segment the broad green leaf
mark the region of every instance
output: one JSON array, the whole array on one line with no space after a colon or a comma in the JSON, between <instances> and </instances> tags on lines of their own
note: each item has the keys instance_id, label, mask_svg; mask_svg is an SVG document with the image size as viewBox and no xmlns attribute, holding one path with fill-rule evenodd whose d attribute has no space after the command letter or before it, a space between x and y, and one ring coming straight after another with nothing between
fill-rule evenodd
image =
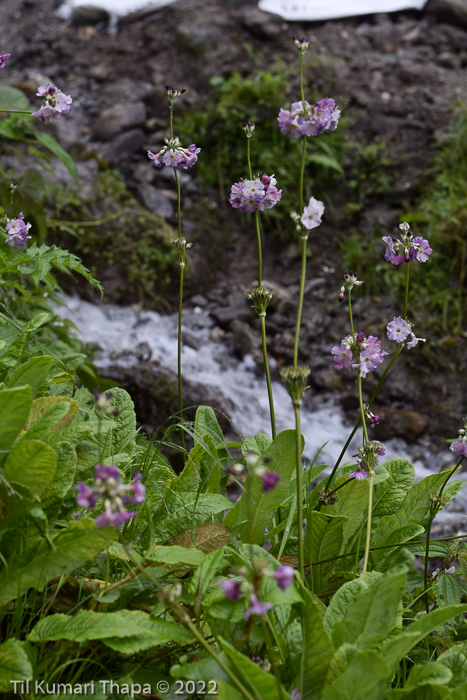
<instances>
[{"instance_id":1,"label":"broad green leaf","mask_svg":"<svg viewBox=\"0 0 467 700\"><path fill-rule=\"evenodd\" d=\"M449 689L442 685L428 684L429 683L412 688L394 689L389 691L384 695L385 700L442 700L445 698L452 698Z\"/></svg>"},{"instance_id":2,"label":"broad green leaf","mask_svg":"<svg viewBox=\"0 0 467 700\"><path fill-rule=\"evenodd\" d=\"M134 404L128 392L123 389L115 386L110 392L112 396L109 406L113 410L119 411L117 416L107 419L112 420L113 430L107 432L102 442L102 446L103 454L107 457L123 452L132 454L135 448L135 439L137 432ZM96 420L99 420L96 415Z\"/></svg>"},{"instance_id":3,"label":"broad green leaf","mask_svg":"<svg viewBox=\"0 0 467 700\"><path fill-rule=\"evenodd\" d=\"M200 485L200 476L199 465L198 463L204 453L204 449L197 445L190 452L183 468L173 487L175 489L179 492L185 491L197 491Z\"/></svg>"},{"instance_id":4,"label":"broad green leaf","mask_svg":"<svg viewBox=\"0 0 467 700\"><path fill-rule=\"evenodd\" d=\"M399 545L413 539L421 537L424 533L424 529L422 525L413 524L398 529L388 534L387 529L382 533L378 531L374 532L371 543L373 547L388 547L385 549L381 549L371 552L371 566L372 570L379 569L383 563L397 547L391 548L386 546L392 544Z\"/></svg>"},{"instance_id":5,"label":"broad green leaf","mask_svg":"<svg viewBox=\"0 0 467 700\"><path fill-rule=\"evenodd\" d=\"M60 532L51 539L53 549L45 539L32 550L19 555L10 562L8 569L0 571L0 606L5 604L31 588L42 591L49 581L62 575L67 574L79 567L92 560L116 538L118 534L115 528L99 529L90 518L84 518L78 521L72 521L66 529Z\"/></svg>"},{"instance_id":6,"label":"broad green leaf","mask_svg":"<svg viewBox=\"0 0 467 700\"><path fill-rule=\"evenodd\" d=\"M242 497L226 516L225 524L231 527L234 535L239 534L243 542L261 543L265 530L270 527L275 512L287 497L289 492L289 483L296 467L296 460L295 431L287 430L279 434L269 447L264 457L269 459L267 468L280 474L280 479L277 485L270 491L265 493L261 479L254 475L250 474L246 477Z\"/></svg>"},{"instance_id":7,"label":"broad green leaf","mask_svg":"<svg viewBox=\"0 0 467 700\"><path fill-rule=\"evenodd\" d=\"M418 642L435 629L455 617L467 613L467 605L455 605L437 609L420 618L395 637L384 642L380 648L380 652L384 658L391 673L395 672L397 666L402 659Z\"/></svg>"},{"instance_id":8,"label":"broad green leaf","mask_svg":"<svg viewBox=\"0 0 467 700\"><path fill-rule=\"evenodd\" d=\"M450 686L455 687L461 684L467 683L467 657L459 647L453 647L445 653L438 657L436 664L441 664L449 668L452 674L452 678L449 684Z\"/></svg>"},{"instance_id":9,"label":"broad green leaf","mask_svg":"<svg viewBox=\"0 0 467 700\"><path fill-rule=\"evenodd\" d=\"M72 158L49 132L41 131L36 131L35 136L38 141L52 152L66 167L76 183L78 185L78 176L76 164Z\"/></svg>"},{"instance_id":10,"label":"broad green leaf","mask_svg":"<svg viewBox=\"0 0 467 700\"><path fill-rule=\"evenodd\" d=\"M336 648L345 643L356 644L360 649L365 650L375 646L389 635L396 628L399 606L405 586L405 573L382 575L375 580L365 589L360 590L349 605L344 617L334 624L331 635L332 642Z\"/></svg>"},{"instance_id":11,"label":"broad green leaf","mask_svg":"<svg viewBox=\"0 0 467 700\"><path fill-rule=\"evenodd\" d=\"M220 681L216 681L217 693L219 700L244 700L244 695L233 686L230 680L228 682L219 680Z\"/></svg>"},{"instance_id":12,"label":"broad green leaf","mask_svg":"<svg viewBox=\"0 0 467 700\"><path fill-rule=\"evenodd\" d=\"M246 656L238 651L222 638L220 638L219 642L222 649L231 662L237 672L237 676L246 687L252 689L255 694L260 698L266 698L269 700L283 700L287 695L284 689L279 693L277 682L273 674L268 673Z\"/></svg>"},{"instance_id":13,"label":"broad green leaf","mask_svg":"<svg viewBox=\"0 0 467 700\"><path fill-rule=\"evenodd\" d=\"M341 554L344 541L343 530L348 521L347 517L327 515L313 510L307 519L305 538L305 555L311 565L314 585L313 591L321 597L326 593L329 581L329 575L335 568L335 557Z\"/></svg>"},{"instance_id":14,"label":"broad green leaf","mask_svg":"<svg viewBox=\"0 0 467 700\"><path fill-rule=\"evenodd\" d=\"M368 506L368 480L360 482L353 478L349 483L347 476L340 478L334 485L333 488L337 488L347 481L346 485L339 489L337 503L322 508L320 512L335 516L344 516L348 520L344 523L343 530L343 543L347 542L350 538L361 526L362 520L365 516Z\"/></svg>"},{"instance_id":15,"label":"broad green leaf","mask_svg":"<svg viewBox=\"0 0 467 700\"><path fill-rule=\"evenodd\" d=\"M341 174L345 173L344 172L341 163L336 159L327 155L319 153L313 153L308 156L307 160L320 166L329 168L336 171Z\"/></svg>"},{"instance_id":16,"label":"broad green leaf","mask_svg":"<svg viewBox=\"0 0 467 700\"><path fill-rule=\"evenodd\" d=\"M138 635L124 637L120 635L102 639L104 644L115 651L126 654L132 654L171 642L178 644L185 644L193 639L193 635L184 627L173 621L164 620L157 618L153 618L146 613L135 610L123 610L119 612L126 614L127 618L139 627L140 631Z\"/></svg>"},{"instance_id":17,"label":"broad green leaf","mask_svg":"<svg viewBox=\"0 0 467 700\"><path fill-rule=\"evenodd\" d=\"M464 700L467 696L467 682L464 682L464 683L456 688L450 692L448 696L447 695L448 700Z\"/></svg>"},{"instance_id":18,"label":"broad green leaf","mask_svg":"<svg viewBox=\"0 0 467 700\"><path fill-rule=\"evenodd\" d=\"M409 490L413 484L415 472L414 468L407 460L398 458L385 462L383 466L389 473L389 478L381 483L375 484L373 498L373 518L379 518L380 516L389 515L396 512L406 497Z\"/></svg>"},{"instance_id":19,"label":"broad green leaf","mask_svg":"<svg viewBox=\"0 0 467 700\"><path fill-rule=\"evenodd\" d=\"M31 396L34 400L39 389L45 380L54 362L54 358L49 356L36 356L16 368L8 377L5 384L10 388L25 385L29 385L31 389Z\"/></svg>"},{"instance_id":20,"label":"broad green leaf","mask_svg":"<svg viewBox=\"0 0 467 700\"><path fill-rule=\"evenodd\" d=\"M451 574L447 574L444 572L440 572L437 583L433 588L439 608L451 605L456 605L460 604L463 593L463 590L460 582Z\"/></svg>"},{"instance_id":21,"label":"broad green leaf","mask_svg":"<svg viewBox=\"0 0 467 700\"><path fill-rule=\"evenodd\" d=\"M29 338L28 333L22 332L0 353L0 374L4 377L10 370L18 365L22 359L25 348Z\"/></svg>"},{"instance_id":22,"label":"broad green leaf","mask_svg":"<svg viewBox=\"0 0 467 700\"><path fill-rule=\"evenodd\" d=\"M30 108L30 102L24 93L20 90L9 85L0 85L0 109L5 110L9 108L15 109L26 110Z\"/></svg>"},{"instance_id":23,"label":"broad green leaf","mask_svg":"<svg viewBox=\"0 0 467 700\"><path fill-rule=\"evenodd\" d=\"M195 445L197 442L196 436L203 436L208 433L216 446L224 444L224 437L216 416L215 412L211 407L205 406L199 406L196 411L195 420Z\"/></svg>"},{"instance_id":24,"label":"broad green leaf","mask_svg":"<svg viewBox=\"0 0 467 700\"><path fill-rule=\"evenodd\" d=\"M40 312L35 315L24 327L22 332L31 333L39 328L49 321L51 317L50 313L44 312Z\"/></svg>"},{"instance_id":25,"label":"broad green leaf","mask_svg":"<svg viewBox=\"0 0 467 700\"><path fill-rule=\"evenodd\" d=\"M50 447L44 443L38 440L22 441L11 451L6 460L4 466L4 472L6 477L10 482L14 482L22 484L28 487L36 496L41 496L45 489L52 481L55 474L57 462L57 457L55 451Z\"/></svg>"},{"instance_id":26,"label":"broad green leaf","mask_svg":"<svg viewBox=\"0 0 467 700\"><path fill-rule=\"evenodd\" d=\"M169 538L182 531L193 527L209 520L215 515L231 507L231 502L226 498L219 494L187 493L174 493L171 498L168 507L169 513L159 512L156 516L154 527L154 535L156 539L162 543L167 541Z\"/></svg>"},{"instance_id":27,"label":"broad green leaf","mask_svg":"<svg viewBox=\"0 0 467 700\"><path fill-rule=\"evenodd\" d=\"M388 669L382 656L373 651L367 651L356 655L350 662L346 670L330 685L325 688L321 700L381 700L385 689L387 685Z\"/></svg>"},{"instance_id":28,"label":"broad green leaf","mask_svg":"<svg viewBox=\"0 0 467 700\"><path fill-rule=\"evenodd\" d=\"M49 433L58 431L67 427L72 423L78 411L78 403L73 399L63 396L46 396L35 399L32 403L31 410L26 424L22 433L22 439L27 440L46 437Z\"/></svg>"},{"instance_id":29,"label":"broad green leaf","mask_svg":"<svg viewBox=\"0 0 467 700\"><path fill-rule=\"evenodd\" d=\"M63 441L54 444L54 449L57 456L57 464L55 474L51 483L49 483L41 497L41 505L44 510L51 510L61 504L64 498L73 485L76 471L77 459L76 451L71 442Z\"/></svg>"},{"instance_id":30,"label":"broad green leaf","mask_svg":"<svg viewBox=\"0 0 467 700\"><path fill-rule=\"evenodd\" d=\"M313 597L306 591L302 608L303 646L301 672L303 684L302 700L316 700L320 697L326 682L326 677L334 652L334 648L324 629L322 615Z\"/></svg>"},{"instance_id":31,"label":"broad green leaf","mask_svg":"<svg viewBox=\"0 0 467 700\"><path fill-rule=\"evenodd\" d=\"M191 566L198 566L202 564L206 556L203 552L195 548L188 549L181 546L167 546L161 545L155 547L146 559L154 562L173 565L180 564Z\"/></svg>"},{"instance_id":32,"label":"broad green leaf","mask_svg":"<svg viewBox=\"0 0 467 700\"><path fill-rule=\"evenodd\" d=\"M29 659L24 647L24 643L12 638L0 645L0 693L5 692L12 692L14 687L10 681L15 681L30 680L33 676L33 670Z\"/></svg>"},{"instance_id":33,"label":"broad green leaf","mask_svg":"<svg viewBox=\"0 0 467 700\"><path fill-rule=\"evenodd\" d=\"M404 688L415 688L415 687L427 684L433 684L448 685L452 678L452 673L448 667L435 662L427 662L422 665L417 664L413 666L406 682Z\"/></svg>"},{"instance_id":34,"label":"broad green leaf","mask_svg":"<svg viewBox=\"0 0 467 700\"><path fill-rule=\"evenodd\" d=\"M8 451L11 447L27 420L31 405L31 391L29 386L4 389L0 390L0 451Z\"/></svg>"},{"instance_id":35,"label":"broad green leaf","mask_svg":"<svg viewBox=\"0 0 467 700\"><path fill-rule=\"evenodd\" d=\"M209 656L183 665L175 664L170 669L170 675L174 678L179 678L196 681L201 680L207 682L213 679L227 683L230 683L230 690L232 686L228 676L219 665L216 660ZM218 657L227 667L231 668L231 665L224 652L219 652ZM244 698L240 693L241 700Z\"/></svg>"},{"instance_id":36,"label":"broad green leaf","mask_svg":"<svg viewBox=\"0 0 467 700\"><path fill-rule=\"evenodd\" d=\"M136 620L138 611L124 610L116 612L109 612L101 613L90 610L80 610L74 615L56 614L48 616L40 620L28 635L28 641L38 642L51 641L65 639L76 642L80 642L111 637L121 638L144 634L144 630Z\"/></svg>"},{"instance_id":37,"label":"broad green leaf","mask_svg":"<svg viewBox=\"0 0 467 700\"><path fill-rule=\"evenodd\" d=\"M220 458L214 441L209 433L206 433L202 436L198 436L199 442L193 448L188 455L188 459L177 483L177 489L182 490L198 490L198 486L204 492L218 493L221 474L221 464L228 459L228 454L225 450L224 458Z\"/></svg>"},{"instance_id":38,"label":"broad green leaf","mask_svg":"<svg viewBox=\"0 0 467 700\"><path fill-rule=\"evenodd\" d=\"M272 440L266 434L260 433L256 435L245 439L242 444L242 453L245 459L248 453L252 453L260 457L266 454L268 450L272 443Z\"/></svg>"}]
</instances>

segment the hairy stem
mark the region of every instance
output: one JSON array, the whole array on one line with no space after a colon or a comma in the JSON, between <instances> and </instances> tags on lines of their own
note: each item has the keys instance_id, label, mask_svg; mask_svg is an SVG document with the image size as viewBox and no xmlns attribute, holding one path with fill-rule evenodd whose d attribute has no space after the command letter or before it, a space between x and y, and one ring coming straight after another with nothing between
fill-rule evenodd
<instances>
[{"instance_id":1,"label":"hairy stem","mask_svg":"<svg viewBox=\"0 0 467 700\"><path fill-rule=\"evenodd\" d=\"M268 396L271 426L272 438L275 439L276 435L275 413L271 382L266 343L266 332L265 319L266 313L259 313L261 327L262 349L263 358L266 377Z\"/></svg>"},{"instance_id":2,"label":"hairy stem","mask_svg":"<svg viewBox=\"0 0 467 700\"><path fill-rule=\"evenodd\" d=\"M294 405L296 442L296 480L297 502L297 527L298 549L298 569L302 580L304 580L304 566L303 543L303 505L302 478L303 468L301 454L301 426L300 415L301 405Z\"/></svg>"}]
</instances>

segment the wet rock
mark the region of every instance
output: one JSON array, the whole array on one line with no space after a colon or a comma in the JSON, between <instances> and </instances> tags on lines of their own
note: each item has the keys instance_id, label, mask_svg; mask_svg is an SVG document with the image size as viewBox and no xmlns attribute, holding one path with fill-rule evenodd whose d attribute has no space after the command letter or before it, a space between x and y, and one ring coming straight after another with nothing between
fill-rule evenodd
<instances>
[{"instance_id":1,"label":"wet rock","mask_svg":"<svg viewBox=\"0 0 467 700\"><path fill-rule=\"evenodd\" d=\"M261 336L259 332L255 330L247 323L236 318L232 323L230 328L233 333L235 348L242 358L246 355L254 355L261 352Z\"/></svg>"},{"instance_id":2,"label":"wet rock","mask_svg":"<svg viewBox=\"0 0 467 700\"><path fill-rule=\"evenodd\" d=\"M131 129L129 130L117 135L110 143L110 150L112 155L112 159L116 162L127 159L130 154L140 151L142 149L145 139L145 135L142 129Z\"/></svg>"},{"instance_id":3,"label":"wet rock","mask_svg":"<svg viewBox=\"0 0 467 700\"><path fill-rule=\"evenodd\" d=\"M376 440L385 440L396 437L400 437L404 439L408 442L414 442L426 429L428 425L428 418L415 410L403 409L393 409L384 407L379 408L377 412L381 418L381 423L373 429L372 434Z\"/></svg>"},{"instance_id":4,"label":"wet rock","mask_svg":"<svg viewBox=\"0 0 467 700\"><path fill-rule=\"evenodd\" d=\"M109 13L104 9L95 5L85 5L85 4L73 8L72 15L71 13L70 21L73 26L97 25L101 23L108 23L110 18Z\"/></svg>"},{"instance_id":5,"label":"wet rock","mask_svg":"<svg viewBox=\"0 0 467 700\"><path fill-rule=\"evenodd\" d=\"M171 218L175 212L172 204L168 198L158 189L151 184L146 182L143 182L137 186L137 192L143 204L154 213L164 218Z\"/></svg>"},{"instance_id":6,"label":"wet rock","mask_svg":"<svg viewBox=\"0 0 467 700\"><path fill-rule=\"evenodd\" d=\"M136 127L144 126L146 118L146 107L144 103L140 101L134 101L116 104L109 108L104 109L94 127L93 132L94 138L103 141L108 141L123 131Z\"/></svg>"},{"instance_id":7,"label":"wet rock","mask_svg":"<svg viewBox=\"0 0 467 700\"><path fill-rule=\"evenodd\" d=\"M425 12L428 14L432 14L444 21L448 20L454 23L455 25L467 28L467 0L429 0L425 8Z\"/></svg>"},{"instance_id":8,"label":"wet rock","mask_svg":"<svg viewBox=\"0 0 467 700\"><path fill-rule=\"evenodd\" d=\"M254 7L249 7L241 10L239 14L240 19L244 27L254 36L260 39L275 39L283 30L283 22L279 15L272 14L258 9Z\"/></svg>"}]
</instances>

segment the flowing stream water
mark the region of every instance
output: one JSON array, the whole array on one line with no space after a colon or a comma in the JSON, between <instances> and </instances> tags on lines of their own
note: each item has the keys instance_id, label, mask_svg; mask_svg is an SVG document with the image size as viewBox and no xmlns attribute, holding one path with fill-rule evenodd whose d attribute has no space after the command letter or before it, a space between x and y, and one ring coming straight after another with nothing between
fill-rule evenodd
<instances>
[{"instance_id":1,"label":"flowing stream water","mask_svg":"<svg viewBox=\"0 0 467 700\"><path fill-rule=\"evenodd\" d=\"M265 380L256 376L254 359L247 355L242 361L233 356L226 344L213 340L211 332L215 323L207 311L199 307L183 311L183 331L194 338L197 349L185 343L182 349L182 373L192 381L214 389L226 407L233 424L244 438L262 432L270 434L269 410ZM177 314L161 315L155 312L109 304L95 305L75 297L64 297L67 307L56 307L57 314L74 322L79 330L79 335L83 342L95 345L99 348L95 362L98 369L103 370L111 364L132 367L137 363L141 347L149 347L152 362L175 373L177 369ZM301 427L305 442L304 459L308 465L321 447L319 463L334 464L351 429L344 421L342 412L334 400L324 401L318 410L303 410ZM272 382L278 432L294 427L293 407L284 386L278 382ZM467 510L467 494L461 491L452 506L438 516L439 520L448 521L455 527L460 519L459 509ZM410 458L412 447L398 439L386 442L385 460L397 457ZM440 469L426 449L423 460L413 460L418 480ZM361 439L358 431L344 459L351 461Z\"/></svg>"}]
</instances>

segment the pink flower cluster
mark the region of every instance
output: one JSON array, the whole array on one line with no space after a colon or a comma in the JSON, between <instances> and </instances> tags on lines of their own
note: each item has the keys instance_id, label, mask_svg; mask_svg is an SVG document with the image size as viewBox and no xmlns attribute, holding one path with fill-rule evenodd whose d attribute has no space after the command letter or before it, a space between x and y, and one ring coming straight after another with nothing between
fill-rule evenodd
<instances>
[{"instance_id":1,"label":"pink flower cluster","mask_svg":"<svg viewBox=\"0 0 467 700\"><path fill-rule=\"evenodd\" d=\"M355 338L351 335L344 338L339 346L334 346L331 350L334 360L336 369L359 369L362 378L366 377L368 372L375 369L378 365L382 363L384 358L388 353L381 348L381 341L373 336L366 337L364 333L358 333Z\"/></svg>"},{"instance_id":2,"label":"pink flower cluster","mask_svg":"<svg viewBox=\"0 0 467 700\"><path fill-rule=\"evenodd\" d=\"M112 525L117 528L135 515L135 511L128 511L123 507L128 504L136 505L142 503L145 498L145 487L141 482L141 473L135 474L133 483L128 485L122 484L120 474L116 466L97 464L94 477L94 485L90 487L81 482L77 484L78 492L77 505L93 508L101 497L104 502L104 512L97 517L95 521L98 527L105 527Z\"/></svg>"},{"instance_id":3,"label":"pink flower cluster","mask_svg":"<svg viewBox=\"0 0 467 700\"><path fill-rule=\"evenodd\" d=\"M416 261L423 263L427 261L432 252L429 242L425 239L420 237L414 237L408 224L405 222L399 225L401 232L401 239L388 236L381 237L387 246L385 253L385 259L389 262L394 265Z\"/></svg>"},{"instance_id":4,"label":"pink flower cluster","mask_svg":"<svg viewBox=\"0 0 467 700\"><path fill-rule=\"evenodd\" d=\"M467 457L467 420L465 420L463 429L459 430L458 440L454 442L450 445L450 449L453 453L463 457Z\"/></svg>"},{"instance_id":5,"label":"pink flower cluster","mask_svg":"<svg viewBox=\"0 0 467 700\"><path fill-rule=\"evenodd\" d=\"M292 585L295 576L295 572L294 568L288 565L281 565L274 572L264 571L265 575L275 579L280 589L284 591ZM249 595L250 606L245 612L245 619L249 619L252 615L262 615L269 610L273 608L273 604L260 602L255 591L250 590ZM230 579L219 583L220 587L224 590L225 597L237 602L243 595L242 585L240 581L235 579Z\"/></svg>"},{"instance_id":6,"label":"pink flower cluster","mask_svg":"<svg viewBox=\"0 0 467 700\"><path fill-rule=\"evenodd\" d=\"M27 244L27 240L31 238L31 236L27 235L32 224L24 222L24 216L21 212L16 219L9 220L6 225L5 229L9 236L6 240L6 243L11 247L16 247L18 248L23 245Z\"/></svg>"},{"instance_id":7,"label":"pink flower cluster","mask_svg":"<svg viewBox=\"0 0 467 700\"><path fill-rule=\"evenodd\" d=\"M0 54L0 69L3 69L7 60L10 58L10 54Z\"/></svg>"},{"instance_id":8,"label":"pink flower cluster","mask_svg":"<svg viewBox=\"0 0 467 700\"><path fill-rule=\"evenodd\" d=\"M41 107L37 111L32 113L32 116L36 118L40 118L44 121L48 121L52 118L58 118L69 113L72 102L71 96L66 95L60 90L54 86L47 84L44 86L40 86L37 91L36 95L44 98Z\"/></svg>"},{"instance_id":9,"label":"pink flower cluster","mask_svg":"<svg viewBox=\"0 0 467 700\"><path fill-rule=\"evenodd\" d=\"M354 478L358 481L362 481L366 478L368 478L368 473L365 469L365 465L372 469L376 468L379 462L379 457L385 455L385 447L383 443L374 440L359 446L357 454L353 456L357 456L360 460L356 470L349 474L349 478Z\"/></svg>"},{"instance_id":10,"label":"pink flower cluster","mask_svg":"<svg viewBox=\"0 0 467 700\"><path fill-rule=\"evenodd\" d=\"M302 101L293 103L290 110L281 109L278 118L279 125L282 133L297 138L304 136L315 136L320 134L327 129L332 131L336 129L341 112L336 106L334 100L329 98L323 98L313 105Z\"/></svg>"},{"instance_id":11,"label":"pink flower cluster","mask_svg":"<svg viewBox=\"0 0 467 700\"><path fill-rule=\"evenodd\" d=\"M236 183L232 186L229 201L232 206L247 212L253 212L272 208L281 199L282 191L276 188L276 180L274 176L269 176L264 173L261 179L257 178L253 180L249 180L245 179L240 182Z\"/></svg>"},{"instance_id":12,"label":"pink flower cluster","mask_svg":"<svg viewBox=\"0 0 467 700\"><path fill-rule=\"evenodd\" d=\"M176 168L180 167L186 170L194 165L198 159L198 153L202 150L193 143L186 149L182 147L178 138L166 139L166 145L156 155L148 149L147 154L157 167L166 166Z\"/></svg>"}]
</instances>

